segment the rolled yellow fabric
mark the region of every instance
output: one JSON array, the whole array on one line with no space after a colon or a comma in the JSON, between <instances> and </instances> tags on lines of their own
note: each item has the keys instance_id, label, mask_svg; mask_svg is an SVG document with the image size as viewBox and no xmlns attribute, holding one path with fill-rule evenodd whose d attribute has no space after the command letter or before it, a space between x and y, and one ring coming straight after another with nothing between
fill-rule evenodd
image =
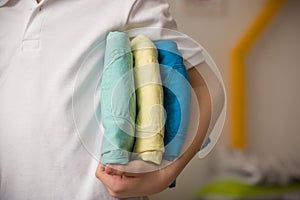
<instances>
[{"instance_id":1,"label":"rolled yellow fabric","mask_svg":"<svg viewBox=\"0 0 300 200\"><path fill-rule=\"evenodd\" d=\"M164 123L163 94L159 66L157 59L157 51L155 46L150 39L143 35L138 35L131 41L131 45L134 61L134 73L136 92L137 109L136 128L136 138L133 153L133 159L140 159L158 164L160 164L162 159L162 155L164 151Z\"/></svg>"}]
</instances>

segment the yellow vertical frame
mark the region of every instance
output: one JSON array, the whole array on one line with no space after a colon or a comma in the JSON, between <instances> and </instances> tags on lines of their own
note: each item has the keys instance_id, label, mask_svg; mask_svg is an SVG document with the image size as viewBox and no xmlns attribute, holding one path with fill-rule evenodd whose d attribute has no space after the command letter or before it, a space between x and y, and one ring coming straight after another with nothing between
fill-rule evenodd
<instances>
[{"instance_id":1,"label":"yellow vertical frame","mask_svg":"<svg viewBox=\"0 0 300 200\"><path fill-rule=\"evenodd\" d=\"M238 42L233 49L231 53L231 118L231 144L234 149L245 149L247 145L246 120L246 109L247 105L246 100L246 78L245 70L246 66L245 61L246 56L252 46L256 40L273 17L282 6L286 0L267 0L264 6L258 16L257 16L249 27L247 31Z\"/></svg>"}]
</instances>

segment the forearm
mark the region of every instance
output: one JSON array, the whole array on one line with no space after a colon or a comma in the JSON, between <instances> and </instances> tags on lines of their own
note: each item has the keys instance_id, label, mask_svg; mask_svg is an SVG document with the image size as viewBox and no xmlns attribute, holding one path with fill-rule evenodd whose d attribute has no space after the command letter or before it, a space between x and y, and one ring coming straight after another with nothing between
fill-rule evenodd
<instances>
[{"instance_id":1,"label":"forearm","mask_svg":"<svg viewBox=\"0 0 300 200\"><path fill-rule=\"evenodd\" d=\"M194 137L192 141L186 149L182 156L175 162L168 167L173 168L167 170L172 178L177 178L176 177L183 169L188 163L197 153L201 147L202 144L207 133L211 117L211 101L207 85L199 73L195 68L191 68L188 72L190 79L191 85L197 97L198 104L200 113L200 121L194 121L191 119L190 123L198 123L198 127L197 131L195 135L190 135L193 133L188 133L188 137Z\"/></svg>"}]
</instances>

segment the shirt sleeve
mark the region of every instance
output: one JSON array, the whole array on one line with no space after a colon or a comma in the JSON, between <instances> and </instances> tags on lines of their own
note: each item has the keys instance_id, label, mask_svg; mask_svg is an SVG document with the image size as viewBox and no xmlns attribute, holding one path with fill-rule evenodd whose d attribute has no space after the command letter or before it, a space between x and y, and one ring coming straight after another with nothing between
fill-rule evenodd
<instances>
[{"instance_id":1,"label":"shirt sleeve","mask_svg":"<svg viewBox=\"0 0 300 200\"><path fill-rule=\"evenodd\" d=\"M169 11L169 4L162 0L135 0L130 10L126 23L124 27L124 31L126 31L130 38L132 38L138 35L145 35L153 41L166 40L171 40L177 43L179 51L180 51L184 59L190 61L185 63L187 69L188 69L204 61L203 57L202 52L203 47L197 43L192 39L188 36L184 34L177 31L177 25L175 20Z\"/></svg>"},{"instance_id":2,"label":"shirt sleeve","mask_svg":"<svg viewBox=\"0 0 300 200\"><path fill-rule=\"evenodd\" d=\"M171 15L169 11L169 4L167 3L163 0L135 0L135 1L132 6L128 17L126 25L126 29L130 29L144 27L162 27L172 29L177 29L177 25L174 19Z\"/></svg>"}]
</instances>

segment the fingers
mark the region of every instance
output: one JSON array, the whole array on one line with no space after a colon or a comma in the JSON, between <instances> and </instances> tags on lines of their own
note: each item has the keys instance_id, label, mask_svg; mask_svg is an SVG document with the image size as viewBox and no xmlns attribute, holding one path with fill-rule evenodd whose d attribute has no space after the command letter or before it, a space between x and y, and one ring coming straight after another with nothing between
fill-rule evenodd
<instances>
[{"instance_id":1,"label":"fingers","mask_svg":"<svg viewBox=\"0 0 300 200\"><path fill-rule=\"evenodd\" d=\"M114 170L114 172L115 174L110 173L110 175L102 166L100 162L99 164L96 171L96 177L100 180L107 186L110 188L111 188L117 184L114 184L122 179L123 181L125 180L125 176L121 174L122 173Z\"/></svg>"},{"instance_id":2,"label":"fingers","mask_svg":"<svg viewBox=\"0 0 300 200\"><path fill-rule=\"evenodd\" d=\"M105 171L106 170L102 167L101 163L99 163L95 174L97 178L103 182L108 182L110 181L109 176Z\"/></svg>"},{"instance_id":3,"label":"fingers","mask_svg":"<svg viewBox=\"0 0 300 200\"><path fill-rule=\"evenodd\" d=\"M134 174L125 172L122 167L123 167L122 165L118 166L118 169L115 168L107 164L105 168L102 167L101 163L99 163L95 174L97 178L104 182L108 185L113 185L113 180L115 179L119 179L119 178L123 179L128 178L133 178L134 176Z\"/></svg>"},{"instance_id":4,"label":"fingers","mask_svg":"<svg viewBox=\"0 0 300 200\"><path fill-rule=\"evenodd\" d=\"M139 196L150 195L159 192L168 187L168 186L172 180L167 180L171 178L167 176L165 170L154 171L147 173L132 173L125 171L129 169L132 171L139 171L143 167L149 167L149 165L141 165L146 162L142 161L133 161L126 165L116 165L108 164L104 169L100 162L98 166L96 172L96 176L106 187L110 195L117 198L121 198ZM152 170L153 165L150 164L150 169ZM157 165L155 165L155 169L159 169Z\"/></svg>"},{"instance_id":5,"label":"fingers","mask_svg":"<svg viewBox=\"0 0 300 200\"><path fill-rule=\"evenodd\" d=\"M105 169L106 173L113 175L117 175L132 176L136 176L139 174L143 174L156 171L161 169L165 167L171 163L167 161L163 161L160 166L149 162L147 162L140 160L134 160L125 165L111 164L106 165Z\"/></svg>"},{"instance_id":6,"label":"fingers","mask_svg":"<svg viewBox=\"0 0 300 200\"><path fill-rule=\"evenodd\" d=\"M127 180L122 177L124 176L119 176L108 174L102 166L100 162L99 164L96 171L96 176L106 187L109 194L113 197L118 198L122 198L126 197L126 193L128 185L129 185Z\"/></svg>"},{"instance_id":7,"label":"fingers","mask_svg":"<svg viewBox=\"0 0 300 200\"><path fill-rule=\"evenodd\" d=\"M116 175L121 176L126 175L126 170L125 170L123 165L117 165L107 164L105 168L105 172L110 175Z\"/></svg>"}]
</instances>

